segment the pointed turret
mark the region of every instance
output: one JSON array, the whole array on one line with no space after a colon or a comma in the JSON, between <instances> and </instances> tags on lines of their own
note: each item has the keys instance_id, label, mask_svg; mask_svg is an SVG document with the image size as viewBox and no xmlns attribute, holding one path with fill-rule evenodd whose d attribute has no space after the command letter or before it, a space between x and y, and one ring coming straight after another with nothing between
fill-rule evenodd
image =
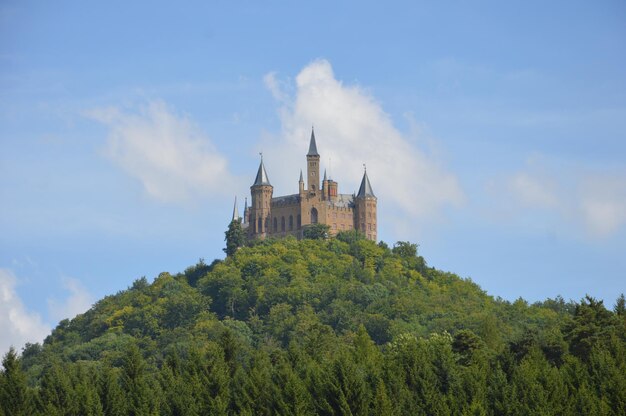
<instances>
[{"instance_id":1,"label":"pointed turret","mask_svg":"<svg viewBox=\"0 0 626 416\"><path fill-rule=\"evenodd\" d=\"M357 197L364 197L368 196L371 197L375 197L369 179L367 175L367 171L365 170L359 190Z\"/></svg>"},{"instance_id":2,"label":"pointed turret","mask_svg":"<svg viewBox=\"0 0 626 416\"><path fill-rule=\"evenodd\" d=\"M314 133L314 129L312 127L312 132L311 134L309 150L308 151L307 156L319 156L318 152L317 151L316 142Z\"/></svg>"},{"instance_id":3,"label":"pointed turret","mask_svg":"<svg viewBox=\"0 0 626 416\"><path fill-rule=\"evenodd\" d=\"M301 169L300 172L299 182L304 182L303 179L303 174Z\"/></svg>"},{"instance_id":4,"label":"pointed turret","mask_svg":"<svg viewBox=\"0 0 626 416\"><path fill-rule=\"evenodd\" d=\"M243 222L244 227L247 227L249 220L249 209L247 201L247 197L245 197L244 211L242 224Z\"/></svg>"},{"instance_id":5,"label":"pointed turret","mask_svg":"<svg viewBox=\"0 0 626 416\"><path fill-rule=\"evenodd\" d=\"M271 202L273 193L273 187L270 183L267 173L264 166L263 159L261 153L261 160L254 184L250 187L252 199L250 208L248 233L250 237L264 238L270 231Z\"/></svg>"},{"instance_id":6,"label":"pointed turret","mask_svg":"<svg viewBox=\"0 0 626 416\"><path fill-rule=\"evenodd\" d=\"M355 198L355 228L364 234L365 234L367 239L375 241L377 240L377 199L373 192L367 173L366 168L364 173L358 193Z\"/></svg>"},{"instance_id":7,"label":"pointed turret","mask_svg":"<svg viewBox=\"0 0 626 416\"><path fill-rule=\"evenodd\" d=\"M237 197L235 196L233 212L232 221L238 221L240 218L237 203Z\"/></svg>"},{"instance_id":8,"label":"pointed turret","mask_svg":"<svg viewBox=\"0 0 626 416\"><path fill-rule=\"evenodd\" d=\"M323 181L327 181L327 173L325 168L324 174Z\"/></svg>"},{"instance_id":9,"label":"pointed turret","mask_svg":"<svg viewBox=\"0 0 626 416\"><path fill-rule=\"evenodd\" d=\"M266 185L271 185L266 171L263 163L263 159L261 157L261 161L259 167L254 184L253 185L253 186Z\"/></svg>"},{"instance_id":10,"label":"pointed turret","mask_svg":"<svg viewBox=\"0 0 626 416\"><path fill-rule=\"evenodd\" d=\"M320 161L320 156L317 151L316 143L315 138L314 131L312 128L309 150L306 156L307 160L307 185L309 194L316 194L319 190L320 186L319 176L320 172L319 170L320 166L319 159Z\"/></svg>"}]
</instances>

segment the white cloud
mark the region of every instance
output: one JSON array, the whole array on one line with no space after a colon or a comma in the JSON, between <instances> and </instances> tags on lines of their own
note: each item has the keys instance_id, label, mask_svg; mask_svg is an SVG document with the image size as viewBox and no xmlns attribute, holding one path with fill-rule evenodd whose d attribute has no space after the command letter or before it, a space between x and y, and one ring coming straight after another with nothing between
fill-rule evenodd
<instances>
[{"instance_id":1,"label":"white cloud","mask_svg":"<svg viewBox=\"0 0 626 416\"><path fill-rule=\"evenodd\" d=\"M48 302L49 316L54 322L58 322L64 319L72 319L77 315L84 312L90 308L94 301L93 297L83 286L77 279L65 278L63 281L63 285L70 293L68 297L63 301L59 301L56 299L49 299Z\"/></svg>"},{"instance_id":2,"label":"white cloud","mask_svg":"<svg viewBox=\"0 0 626 416\"><path fill-rule=\"evenodd\" d=\"M615 232L626 224L626 177L604 177L594 176L585 180L580 186L580 195L577 210L580 216L584 221L587 231L593 235L599 237L606 237Z\"/></svg>"},{"instance_id":3,"label":"white cloud","mask_svg":"<svg viewBox=\"0 0 626 416\"><path fill-rule=\"evenodd\" d=\"M332 177L339 182L339 192L350 193L357 190L363 173L362 163L366 163L369 177L383 212L395 212L387 217L403 222L410 217L413 224L439 217L442 208L461 204L465 198L456 177L445 169L434 157L412 143L413 137L409 138L394 126L389 116L368 92L356 85L345 85L335 78L330 62L320 59L305 67L296 77L294 91L291 95L273 73L266 75L264 83L281 104L280 113L283 133L271 143L267 143L269 151L264 153L269 176L278 194L296 192L299 168L304 168L311 128L314 123L318 148L322 161Z\"/></svg>"},{"instance_id":4,"label":"white cloud","mask_svg":"<svg viewBox=\"0 0 626 416\"><path fill-rule=\"evenodd\" d=\"M524 205L532 207L547 208L553 208L557 206L559 202L556 193L555 185L552 181L545 178L540 178L528 172L518 172L509 179L509 183L511 190Z\"/></svg>"},{"instance_id":5,"label":"white cloud","mask_svg":"<svg viewBox=\"0 0 626 416\"><path fill-rule=\"evenodd\" d=\"M531 161L525 168L497 182L493 189L495 199L515 216L525 217L530 214L528 210L537 210L555 214L560 221L551 225L553 227L562 227L569 231L582 231L585 235L595 238L605 238L619 231L626 223L626 175L614 172L594 172L578 167L552 169L545 161L538 163Z\"/></svg>"},{"instance_id":6,"label":"white cloud","mask_svg":"<svg viewBox=\"0 0 626 416\"><path fill-rule=\"evenodd\" d=\"M209 138L188 118L175 114L163 101L154 101L134 112L124 112L118 108L103 108L87 112L87 116L102 123L110 128L105 154L130 175L138 179L150 196L165 202L185 202L198 195L203 196L216 192L224 192L234 186L234 179L228 170L227 161L217 150Z\"/></svg>"},{"instance_id":7,"label":"white cloud","mask_svg":"<svg viewBox=\"0 0 626 416\"><path fill-rule=\"evenodd\" d=\"M43 323L39 314L27 311L15 289L17 283L17 279L10 270L0 268L0 354L4 354L11 346L15 347L17 351L27 342L42 342L50 331L49 326Z\"/></svg>"}]
</instances>

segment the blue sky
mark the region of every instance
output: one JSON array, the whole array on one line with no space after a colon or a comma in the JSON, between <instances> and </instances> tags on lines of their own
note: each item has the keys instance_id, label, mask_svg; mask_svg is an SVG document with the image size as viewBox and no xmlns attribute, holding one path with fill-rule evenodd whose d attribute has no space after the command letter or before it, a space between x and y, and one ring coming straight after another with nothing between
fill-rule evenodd
<instances>
[{"instance_id":1,"label":"blue sky","mask_svg":"<svg viewBox=\"0 0 626 416\"><path fill-rule=\"evenodd\" d=\"M388 243L406 239L417 243L430 265L471 278L490 294L512 300L521 296L531 302L559 295L576 301L588 293L611 305L626 286L626 7L622 1L584 2L322 2L295 4L284 2L105 2L101 3L5 1L0 4L0 289L0 350L40 339L60 320L86 310L95 300L129 286L138 277L181 271L198 260L222 257L223 237L235 196L246 197L258 165L258 152L263 151L268 173L278 195L296 192L299 169L303 168L311 125L315 125L321 159L345 194L357 189L365 162L372 185L379 198L379 236Z\"/></svg>"}]
</instances>

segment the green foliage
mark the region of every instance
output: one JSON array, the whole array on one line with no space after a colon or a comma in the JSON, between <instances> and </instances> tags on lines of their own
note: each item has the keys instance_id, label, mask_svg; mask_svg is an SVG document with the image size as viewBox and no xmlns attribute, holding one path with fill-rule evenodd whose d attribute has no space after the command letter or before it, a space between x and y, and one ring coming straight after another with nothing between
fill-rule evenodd
<instances>
[{"instance_id":1,"label":"green foliage","mask_svg":"<svg viewBox=\"0 0 626 416\"><path fill-rule=\"evenodd\" d=\"M306 239L321 239L323 240L328 239L329 235L330 226L326 224L318 223L316 224L308 225L303 228L303 237Z\"/></svg>"},{"instance_id":2,"label":"green foliage","mask_svg":"<svg viewBox=\"0 0 626 416\"><path fill-rule=\"evenodd\" d=\"M324 238L267 240L239 248L225 259L206 265L202 260L180 274L162 273L152 282L140 277L126 290L100 300L86 313L60 323L42 345L27 344L20 359L12 349L5 357L0 375L0 415L154 415L340 415L415 415L626 414L626 322L622 296L612 312L592 297L568 304L559 297L530 305L521 298L513 303L490 297L472 281L427 266L415 243L399 242L391 247L366 240L357 232L343 232L333 239Z\"/></svg>"},{"instance_id":3,"label":"green foliage","mask_svg":"<svg viewBox=\"0 0 626 416\"><path fill-rule=\"evenodd\" d=\"M227 256L232 256L236 252L238 248L243 246L245 243L245 235L241 225L241 220L237 219L233 219L229 225L228 229L225 233L226 246L223 250Z\"/></svg>"},{"instance_id":4,"label":"green foliage","mask_svg":"<svg viewBox=\"0 0 626 416\"><path fill-rule=\"evenodd\" d=\"M0 414L22 416L30 415L32 411L32 403L30 395L26 382L26 377L21 367L21 363L14 349L11 347L4 357L2 361L3 370L0 374Z\"/></svg>"}]
</instances>

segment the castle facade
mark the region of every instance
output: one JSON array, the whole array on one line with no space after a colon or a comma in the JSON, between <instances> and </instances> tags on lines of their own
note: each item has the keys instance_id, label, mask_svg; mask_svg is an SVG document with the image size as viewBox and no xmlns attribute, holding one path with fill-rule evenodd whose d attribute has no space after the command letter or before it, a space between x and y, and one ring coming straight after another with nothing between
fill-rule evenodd
<instances>
[{"instance_id":1,"label":"castle facade","mask_svg":"<svg viewBox=\"0 0 626 416\"><path fill-rule=\"evenodd\" d=\"M323 179L320 183L320 157L318 153L314 132L312 130L307 158L306 185L301 170L299 181L299 193L282 196L273 196L273 187L270 182L262 158L254 182L251 188L251 203L249 207L246 200L242 224L249 238L281 237L293 235L301 239L304 228L312 224L327 224L330 228L330 234L334 235L341 231L357 229L371 240L377 241L377 199L373 192L369 179L365 171L357 194L342 194L338 192L338 183L324 175ZM232 219L238 219L236 203Z\"/></svg>"}]
</instances>

